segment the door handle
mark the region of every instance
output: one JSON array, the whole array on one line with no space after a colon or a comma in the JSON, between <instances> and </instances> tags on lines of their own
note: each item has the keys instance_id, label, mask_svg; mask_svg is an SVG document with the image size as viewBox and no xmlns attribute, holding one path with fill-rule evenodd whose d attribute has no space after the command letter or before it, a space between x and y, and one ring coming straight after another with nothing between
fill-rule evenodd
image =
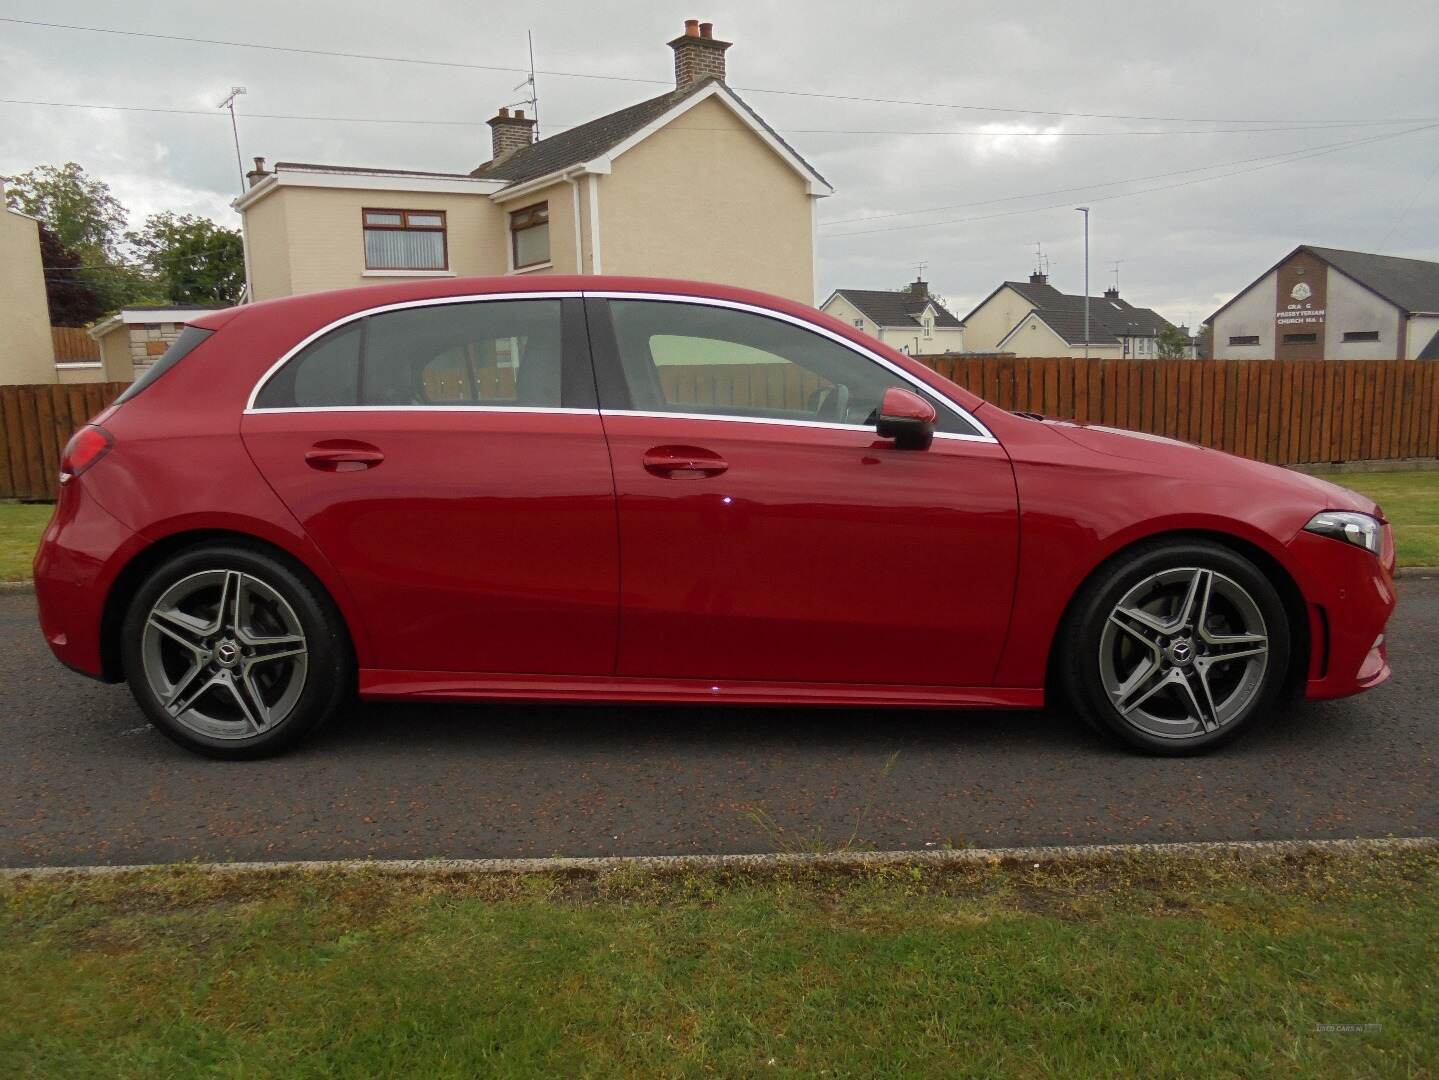
<instances>
[{"instance_id":1,"label":"door handle","mask_svg":"<svg viewBox=\"0 0 1439 1080\"><path fill-rule=\"evenodd\" d=\"M377 447L364 442L345 440L327 440L316 444L305 453L305 461L310 467L321 471L334 472L360 471L379 465L384 459L384 455Z\"/></svg>"},{"instance_id":2,"label":"door handle","mask_svg":"<svg viewBox=\"0 0 1439 1080\"><path fill-rule=\"evenodd\" d=\"M680 479L704 478L718 475L728 470L728 464L718 454L703 448L688 446L661 446L652 448L643 455L642 460L645 469L652 474L663 478Z\"/></svg>"}]
</instances>

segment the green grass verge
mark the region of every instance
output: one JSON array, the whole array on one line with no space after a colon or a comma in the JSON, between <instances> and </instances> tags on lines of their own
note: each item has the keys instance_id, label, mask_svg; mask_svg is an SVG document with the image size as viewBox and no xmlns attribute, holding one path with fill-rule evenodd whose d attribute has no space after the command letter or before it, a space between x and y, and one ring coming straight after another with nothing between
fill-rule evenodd
<instances>
[{"instance_id":1,"label":"green grass verge","mask_svg":"<svg viewBox=\"0 0 1439 1080\"><path fill-rule=\"evenodd\" d=\"M1326 473L1323 478L1362 493L1378 502L1394 525L1399 566L1439 566L1439 470L1384 473Z\"/></svg>"},{"instance_id":2,"label":"green grass verge","mask_svg":"<svg viewBox=\"0 0 1439 1080\"><path fill-rule=\"evenodd\" d=\"M31 576L31 565L42 533L53 511L53 506L46 504L24 504L0 501L0 581L28 580Z\"/></svg>"},{"instance_id":3,"label":"green grass verge","mask_svg":"<svg viewBox=\"0 0 1439 1080\"><path fill-rule=\"evenodd\" d=\"M1153 855L1085 865L987 864L916 868L514 875L390 876L372 870L272 871L215 876L180 867L115 878L0 881L0 1071L7 1075L796 1076L1429 1075L1439 1057L1439 853L1414 851L1320 853L1256 863Z\"/></svg>"}]
</instances>

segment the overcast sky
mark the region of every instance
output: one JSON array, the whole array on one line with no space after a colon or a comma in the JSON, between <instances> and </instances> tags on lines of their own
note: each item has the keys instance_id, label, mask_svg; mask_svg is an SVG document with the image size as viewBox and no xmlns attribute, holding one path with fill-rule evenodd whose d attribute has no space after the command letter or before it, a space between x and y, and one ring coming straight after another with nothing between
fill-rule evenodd
<instances>
[{"instance_id":1,"label":"overcast sky","mask_svg":"<svg viewBox=\"0 0 1439 1080\"><path fill-rule=\"evenodd\" d=\"M1091 205L1091 285L1096 294L1111 282L1117 259L1123 296L1192 326L1299 242L1439 259L1439 127L1397 134L1439 122L1438 6L1429 2L962 4L855 2L538 3L413 0L369 19L363 0L249 0L247 4L0 0L0 16L185 36L514 67L526 64L525 30L533 30L538 69L631 78L635 81L539 75L541 127L552 131L659 93L672 82L671 40L689 16L715 22L715 35L731 42L728 81L829 179L838 192L821 206L820 287L899 287L922 261L933 290L963 314L1001 280L1026 276L1041 242L1056 286L1077 293L1083 282L1081 203ZM513 72L312 56L0 23L0 97L78 103L212 110L232 85L242 85L240 147L250 157L465 172L489 157L487 118L519 97ZM233 225L238 175L226 118L0 104L0 175L73 159L110 184L136 223L160 208L200 213ZM453 126L258 119L256 113L462 121ZM967 106L906 105L777 94L770 89ZM1315 156L1289 163L1276 156L1310 149Z\"/></svg>"}]
</instances>

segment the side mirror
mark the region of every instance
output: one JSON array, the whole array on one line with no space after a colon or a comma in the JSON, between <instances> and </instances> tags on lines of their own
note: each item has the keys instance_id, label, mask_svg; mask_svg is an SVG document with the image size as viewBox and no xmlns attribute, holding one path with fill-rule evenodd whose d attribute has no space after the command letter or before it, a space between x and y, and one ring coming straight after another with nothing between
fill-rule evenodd
<instances>
[{"instance_id":1,"label":"side mirror","mask_svg":"<svg viewBox=\"0 0 1439 1080\"><path fill-rule=\"evenodd\" d=\"M891 387L885 392L878 410L876 425L878 435L883 438L893 439L897 449L927 450L932 444L937 414L933 405L913 392L897 387Z\"/></svg>"}]
</instances>

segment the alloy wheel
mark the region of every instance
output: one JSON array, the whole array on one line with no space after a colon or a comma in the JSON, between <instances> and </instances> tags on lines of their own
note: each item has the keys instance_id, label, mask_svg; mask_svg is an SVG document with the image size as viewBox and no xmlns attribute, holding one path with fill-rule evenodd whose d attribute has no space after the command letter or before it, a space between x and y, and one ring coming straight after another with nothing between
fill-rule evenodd
<instances>
[{"instance_id":1,"label":"alloy wheel","mask_svg":"<svg viewBox=\"0 0 1439 1080\"><path fill-rule=\"evenodd\" d=\"M1248 591L1232 578L1206 567L1185 567L1153 573L1128 590L1110 612L1100 639L1099 666L1102 683L1115 710L1133 727L1154 737L1179 740L1196 738L1218 730L1242 714L1262 691L1269 652L1268 632L1260 608Z\"/></svg>"},{"instance_id":2,"label":"alloy wheel","mask_svg":"<svg viewBox=\"0 0 1439 1080\"><path fill-rule=\"evenodd\" d=\"M195 572L172 585L157 599L147 616L140 648L145 677L163 710L178 723L199 734L219 739L245 739L263 733L288 718L303 690L308 668L308 648L302 625L289 603L272 587L259 578L238 570L214 570Z\"/></svg>"}]
</instances>

